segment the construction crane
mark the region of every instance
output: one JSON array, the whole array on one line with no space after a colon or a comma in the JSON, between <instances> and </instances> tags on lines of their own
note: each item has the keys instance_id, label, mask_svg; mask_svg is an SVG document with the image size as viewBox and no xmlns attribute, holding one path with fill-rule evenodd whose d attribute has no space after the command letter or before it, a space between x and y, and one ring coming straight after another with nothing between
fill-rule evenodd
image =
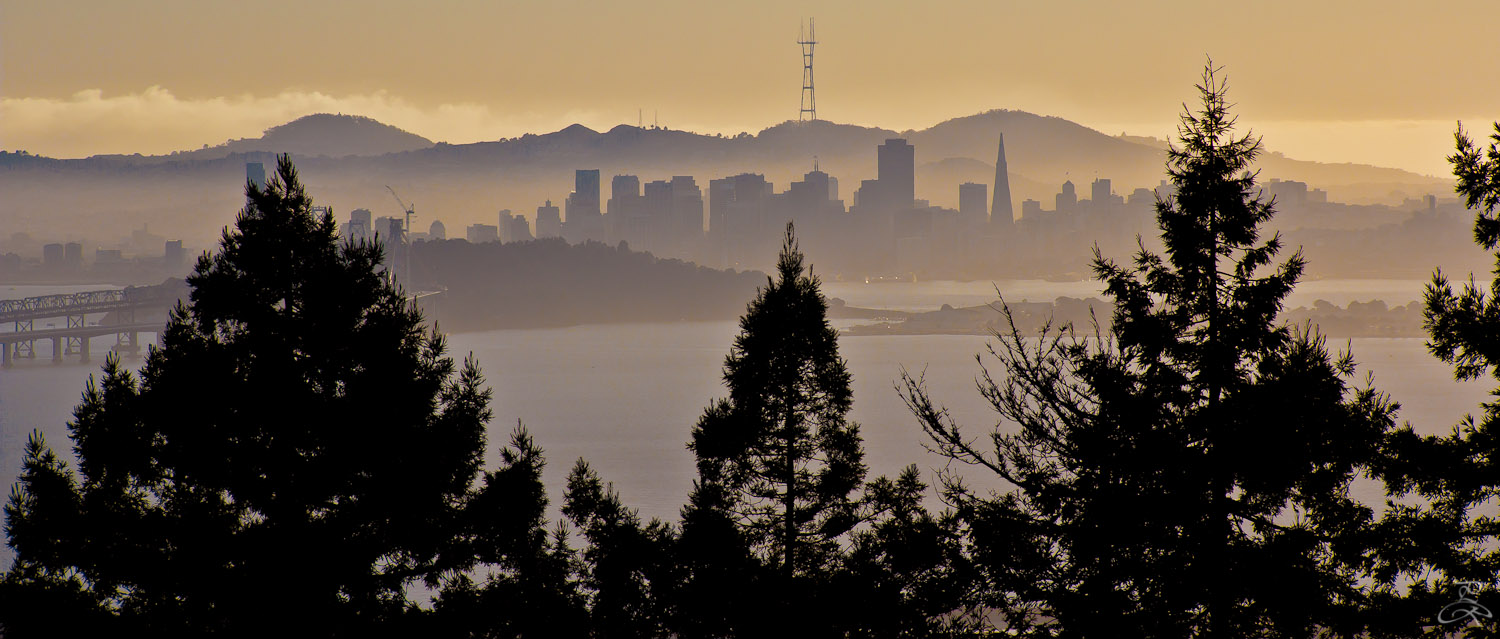
<instances>
[{"instance_id":1,"label":"construction crane","mask_svg":"<svg viewBox=\"0 0 1500 639\"><path fill-rule=\"evenodd\" d=\"M404 259L406 267L406 273L405 282L407 286L414 286L412 275L411 244L410 240L411 230L411 219L415 216L414 207L405 203L391 186L385 185L393 197L397 201L405 215L402 242L404 246Z\"/></svg>"}]
</instances>

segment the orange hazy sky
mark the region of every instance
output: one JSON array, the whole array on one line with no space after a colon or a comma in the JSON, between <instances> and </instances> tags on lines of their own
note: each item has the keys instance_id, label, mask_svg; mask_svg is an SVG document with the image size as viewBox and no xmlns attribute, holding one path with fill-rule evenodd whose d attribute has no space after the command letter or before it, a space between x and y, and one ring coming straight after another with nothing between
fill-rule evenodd
<instances>
[{"instance_id":1,"label":"orange hazy sky","mask_svg":"<svg viewBox=\"0 0 1500 639\"><path fill-rule=\"evenodd\" d=\"M67 158L99 153L160 153L245 137L308 113L328 111L367 115L433 139L458 143L555 130L576 121L598 129L657 117L663 126L710 133L752 132L797 116L801 73L797 33L802 18L817 19L816 84L820 118L906 130L997 107L1065 117L1102 131L1167 137L1208 55L1225 68L1242 124L1265 136L1266 147L1308 160L1371 163L1442 175L1455 121L1484 132L1500 114L1500 2L1282 1L1227 3L1191 0L1007 2L908 1L612 2L584 1L221 1L187 0L24 2L0 4L0 148Z\"/></svg>"}]
</instances>

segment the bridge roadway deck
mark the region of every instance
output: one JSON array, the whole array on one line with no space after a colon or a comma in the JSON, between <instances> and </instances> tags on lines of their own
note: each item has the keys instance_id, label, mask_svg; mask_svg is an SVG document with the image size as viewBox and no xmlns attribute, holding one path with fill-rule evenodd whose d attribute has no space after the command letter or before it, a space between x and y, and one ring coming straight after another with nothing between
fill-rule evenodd
<instances>
[{"instance_id":1,"label":"bridge roadway deck","mask_svg":"<svg viewBox=\"0 0 1500 639\"><path fill-rule=\"evenodd\" d=\"M139 350L138 333L160 333L165 322L159 319L144 320L174 305L186 290L182 286L159 285L38 296L0 301L0 366L9 366L19 359L35 359L35 342L42 340L52 340L53 361L61 361L64 357L77 355L84 361L88 361L92 338L113 334L118 337L111 350L134 352ZM53 327L51 323L38 331L36 319L66 318L65 327ZM88 323L88 316L104 314L104 322Z\"/></svg>"},{"instance_id":2,"label":"bridge roadway deck","mask_svg":"<svg viewBox=\"0 0 1500 639\"><path fill-rule=\"evenodd\" d=\"M135 351L139 349L137 333L161 333L166 321L138 322L134 311L169 309L187 294L187 288L182 285L165 285L50 295L0 301L0 325L12 322L13 330L0 329L0 365L9 366L17 359L34 359L36 340L53 340L53 361L61 361L64 355L80 354L83 361L88 361L91 338L112 334L119 338L112 349ZM36 331L34 319L66 317L68 326L62 328L48 327ZM124 311L106 319L118 323L106 324L87 324L86 315ZM411 300L438 294L442 291L412 294Z\"/></svg>"},{"instance_id":3,"label":"bridge roadway deck","mask_svg":"<svg viewBox=\"0 0 1500 639\"><path fill-rule=\"evenodd\" d=\"M9 300L0 300L0 322L26 322L34 319L103 313L122 310L168 308L178 300L176 292L157 287L141 287L115 290L105 290L41 296Z\"/></svg>"},{"instance_id":4,"label":"bridge roadway deck","mask_svg":"<svg viewBox=\"0 0 1500 639\"><path fill-rule=\"evenodd\" d=\"M69 338L76 339L77 352L65 353L79 355L82 362L87 362L90 354L89 340L95 337L127 334L131 337L128 342L117 343L114 348L122 350L134 350L138 348L135 343L135 335L139 333L159 333L166 327L164 322L138 322L129 324L95 325L66 328L52 328L36 331L13 332L9 331L0 332L0 365L8 366L19 358L29 359L33 356L21 356L14 351L17 344L26 343L30 345L39 340L53 340L52 361L59 361L63 359L65 344L69 344Z\"/></svg>"}]
</instances>

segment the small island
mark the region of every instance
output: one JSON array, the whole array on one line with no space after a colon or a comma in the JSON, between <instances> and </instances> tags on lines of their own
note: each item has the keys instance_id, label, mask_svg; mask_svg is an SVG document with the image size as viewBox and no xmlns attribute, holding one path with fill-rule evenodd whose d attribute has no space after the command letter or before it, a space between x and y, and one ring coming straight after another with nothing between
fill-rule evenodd
<instances>
[{"instance_id":1,"label":"small island","mask_svg":"<svg viewBox=\"0 0 1500 639\"><path fill-rule=\"evenodd\" d=\"M557 238L513 243L488 242L475 244L459 239L419 242L412 244L413 278L419 289L442 292L420 299L425 312L446 331L461 332L502 329L559 327L588 324L728 320L744 312L745 304L768 279L759 271L720 270L631 250L624 241L612 246L597 242L569 244Z\"/></svg>"}]
</instances>

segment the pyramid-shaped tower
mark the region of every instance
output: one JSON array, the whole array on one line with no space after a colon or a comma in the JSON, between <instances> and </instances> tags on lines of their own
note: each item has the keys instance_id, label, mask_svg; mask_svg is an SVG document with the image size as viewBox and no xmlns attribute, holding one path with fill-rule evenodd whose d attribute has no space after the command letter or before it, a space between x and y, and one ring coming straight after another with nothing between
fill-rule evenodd
<instances>
[{"instance_id":1,"label":"pyramid-shaped tower","mask_svg":"<svg viewBox=\"0 0 1500 639\"><path fill-rule=\"evenodd\" d=\"M1007 228L1013 223L1014 219L1005 150L1003 133L1001 133L999 142L997 158L995 166L995 176L990 218L992 226Z\"/></svg>"}]
</instances>

